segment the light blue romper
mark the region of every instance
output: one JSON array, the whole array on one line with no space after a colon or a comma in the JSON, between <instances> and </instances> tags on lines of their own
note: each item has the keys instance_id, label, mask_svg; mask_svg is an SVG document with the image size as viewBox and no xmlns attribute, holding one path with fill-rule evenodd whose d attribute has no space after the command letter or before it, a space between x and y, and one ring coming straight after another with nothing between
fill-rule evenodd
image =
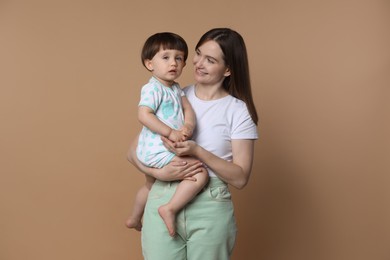
<instances>
[{"instance_id":1,"label":"light blue romper","mask_svg":"<svg viewBox=\"0 0 390 260\"><path fill-rule=\"evenodd\" d=\"M184 125L184 118L181 100L181 97L185 95L178 84L176 83L171 87L166 87L154 77L152 77L147 84L142 87L139 106L147 106L153 110L158 119L173 129L179 130ZM143 164L149 167L161 168L170 162L175 155L167 150L163 145L159 134L156 133L144 126L141 131L138 142L137 151L137 157Z\"/></svg>"}]
</instances>

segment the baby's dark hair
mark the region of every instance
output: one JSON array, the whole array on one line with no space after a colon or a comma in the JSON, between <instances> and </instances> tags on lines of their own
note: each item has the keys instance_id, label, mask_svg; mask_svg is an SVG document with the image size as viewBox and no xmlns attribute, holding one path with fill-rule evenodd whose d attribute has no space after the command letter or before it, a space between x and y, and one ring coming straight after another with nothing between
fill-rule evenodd
<instances>
[{"instance_id":1,"label":"baby's dark hair","mask_svg":"<svg viewBox=\"0 0 390 260\"><path fill-rule=\"evenodd\" d=\"M178 50L184 52L184 61L186 61L188 54L188 47L184 39L180 36L174 33L168 32L160 32L162 33L157 33L149 37L146 41L142 49L141 55L141 59L143 66L146 59L147 60L151 60L161 48L164 50L168 49L169 50Z\"/></svg>"}]
</instances>

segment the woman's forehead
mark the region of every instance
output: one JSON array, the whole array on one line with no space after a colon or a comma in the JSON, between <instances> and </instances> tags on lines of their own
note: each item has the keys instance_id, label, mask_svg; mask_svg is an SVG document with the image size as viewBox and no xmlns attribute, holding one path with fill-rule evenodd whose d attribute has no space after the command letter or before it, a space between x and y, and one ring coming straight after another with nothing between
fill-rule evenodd
<instances>
[{"instance_id":1,"label":"woman's forehead","mask_svg":"<svg viewBox=\"0 0 390 260\"><path fill-rule=\"evenodd\" d=\"M213 40L210 40L203 43L203 44L198 47L199 51L204 55L210 56L216 58L221 58L224 56L222 50L217 42Z\"/></svg>"}]
</instances>

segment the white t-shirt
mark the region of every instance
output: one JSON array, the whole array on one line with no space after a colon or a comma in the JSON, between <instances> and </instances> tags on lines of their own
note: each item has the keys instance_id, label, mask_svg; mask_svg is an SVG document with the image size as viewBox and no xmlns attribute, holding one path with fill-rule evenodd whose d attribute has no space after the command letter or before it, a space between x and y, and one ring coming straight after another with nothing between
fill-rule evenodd
<instances>
[{"instance_id":1,"label":"white t-shirt","mask_svg":"<svg viewBox=\"0 0 390 260\"><path fill-rule=\"evenodd\" d=\"M184 91L196 114L196 126L192 140L205 149L219 157L228 161L232 161L232 147L231 140L236 139L257 139L258 137L257 129L248 111L246 104L242 101L230 95L216 100L205 101L196 97L194 84L185 88ZM210 169L208 169L209 175L213 177L217 175Z\"/></svg>"}]
</instances>

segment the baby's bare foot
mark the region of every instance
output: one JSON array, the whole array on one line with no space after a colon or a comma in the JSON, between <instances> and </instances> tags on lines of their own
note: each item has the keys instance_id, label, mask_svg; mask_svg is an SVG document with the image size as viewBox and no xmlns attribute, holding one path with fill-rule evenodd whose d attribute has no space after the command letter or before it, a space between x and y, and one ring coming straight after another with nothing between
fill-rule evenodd
<instances>
[{"instance_id":1,"label":"baby's bare foot","mask_svg":"<svg viewBox=\"0 0 390 260\"><path fill-rule=\"evenodd\" d=\"M142 227L142 222L139 220L135 220L131 218L128 218L125 223L125 224L128 228L132 228L138 231L141 231Z\"/></svg>"},{"instance_id":2,"label":"baby's bare foot","mask_svg":"<svg viewBox=\"0 0 390 260\"><path fill-rule=\"evenodd\" d=\"M170 236L174 237L176 232L175 229L175 213L171 210L169 209L167 205L164 205L159 207L158 211L165 224L166 225Z\"/></svg>"}]
</instances>

